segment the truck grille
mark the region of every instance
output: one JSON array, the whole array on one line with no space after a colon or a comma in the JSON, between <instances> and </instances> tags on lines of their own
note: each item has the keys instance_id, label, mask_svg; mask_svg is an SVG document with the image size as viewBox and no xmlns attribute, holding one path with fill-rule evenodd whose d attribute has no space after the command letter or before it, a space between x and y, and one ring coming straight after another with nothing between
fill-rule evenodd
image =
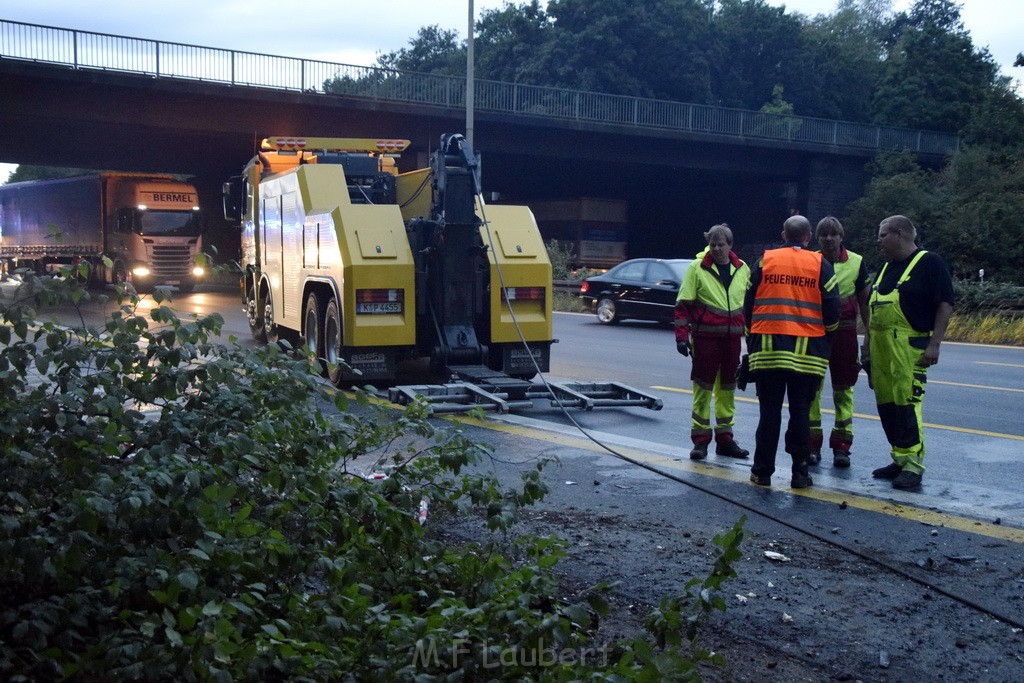
<instances>
[{"instance_id":1,"label":"truck grille","mask_svg":"<svg viewBox=\"0 0 1024 683\"><path fill-rule=\"evenodd\" d=\"M166 278L180 278L189 274L192 266L192 260L189 245L173 246L153 246L152 248L152 265L155 276Z\"/></svg>"}]
</instances>

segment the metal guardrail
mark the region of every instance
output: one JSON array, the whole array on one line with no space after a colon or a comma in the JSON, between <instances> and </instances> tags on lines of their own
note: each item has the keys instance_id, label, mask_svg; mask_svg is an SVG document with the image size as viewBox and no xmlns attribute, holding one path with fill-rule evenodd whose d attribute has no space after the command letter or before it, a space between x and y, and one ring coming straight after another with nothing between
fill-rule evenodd
<instances>
[{"instance_id":1,"label":"metal guardrail","mask_svg":"<svg viewBox=\"0 0 1024 683\"><path fill-rule=\"evenodd\" d=\"M461 108L465 106L466 84L462 78L337 63L175 43L24 23L0 19L0 59L20 60L88 69L322 94L332 94ZM476 79L474 86L474 108L478 110L713 135L872 150L906 150L930 154L950 154L959 148L959 137L946 133L774 114L696 104Z\"/></svg>"}]
</instances>

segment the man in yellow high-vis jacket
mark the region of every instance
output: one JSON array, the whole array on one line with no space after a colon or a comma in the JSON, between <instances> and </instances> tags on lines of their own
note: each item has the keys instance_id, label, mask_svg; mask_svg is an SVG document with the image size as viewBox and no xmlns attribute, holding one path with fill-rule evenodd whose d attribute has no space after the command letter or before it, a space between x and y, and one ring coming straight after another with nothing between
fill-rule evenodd
<instances>
[{"instance_id":1,"label":"man in yellow high-vis jacket","mask_svg":"<svg viewBox=\"0 0 1024 683\"><path fill-rule=\"evenodd\" d=\"M736 376L744 331L743 304L750 273L749 267L732 252L733 233L726 224L718 224L704 234L709 246L688 268L678 293L675 311L675 334L678 352L692 356L693 397L691 419L692 460L706 459L713 432L716 455L743 459L749 456L749 451L740 447L734 439L733 430L734 425ZM712 397L714 401L715 424L712 432L711 415Z\"/></svg>"}]
</instances>

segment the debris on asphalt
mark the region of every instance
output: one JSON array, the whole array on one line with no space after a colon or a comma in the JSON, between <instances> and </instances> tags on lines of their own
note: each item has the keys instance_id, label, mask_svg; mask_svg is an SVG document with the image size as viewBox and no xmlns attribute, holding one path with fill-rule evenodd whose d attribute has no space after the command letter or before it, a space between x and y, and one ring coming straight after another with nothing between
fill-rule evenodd
<instances>
[{"instance_id":1,"label":"debris on asphalt","mask_svg":"<svg viewBox=\"0 0 1024 683\"><path fill-rule=\"evenodd\" d=\"M834 527L831 529L831 533L834 534L838 534L840 530L840 527Z\"/></svg>"},{"instance_id":2,"label":"debris on asphalt","mask_svg":"<svg viewBox=\"0 0 1024 683\"><path fill-rule=\"evenodd\" d=\"M781 553L773 551L765 551L764 555L767 559L778 562L789 562L790 558Z\"/></svg>"},{"instance_id":3,"label":"debris on asphalt","mask_svg":"<svg viewBox=\"0 0 1024 683\"><path fill-rule=\"evenodd\" d=\"M843 510L847 509L848 505L846 501L844 501L839 505L839 509Z\"/></svg>"},{"instance_id":4,"label":"debris on asphalt","mask_svg":"<svg viewBox=\"0 0 1024 683\"><path fill-rule=\"evenodd\" d=\"M883 650L879 652L879 666L882 668L888 668L890 664L889 654Z\"/></svg>"},{"instance_id":5,"label":"debris on asphalt","mask_svg":"<svg viewBox=\"0 0 1024 683\"><path fill-rule=\"evenodd\" d=\"M933 536L937 536L939 533L937 529L932 529L931 531L931 535Z\"/></svg>"},{"instance_id":6,"label":"debris on asphalt","mask_svg":"<svg viewBox=\"0 0 1024 683\"><path fill-rule=\"evenodd\" d=\"M928 557L917 561L917 565L924 569L931 570L934 566L934 560L930 557Z\"/></svg>"},{"instance_id":7,"label":"debris on asphalt","mask_svg":"<svg viewBox=\"0 0 1024 683\"><path fill-rule=\"evenodd\" d=\"M577 482L569 480L568 480L564 483L567 485L576 485L577 483Z\"/></svg>"},{"instance_id":8,"label":"debris on asphalt","mask_svg":"<svg viewBox=\"0 0 1024 683\"><path fill-rule=\"evenodd\" d=\"M789 623L793 622L793 617L788 614L784 612L782 614L782 622L785 623Z\"/></svg>"},{"instance_id":9,"label":"debris on asphalt","mask_svg":"<svg viewBox=\"0 0 1024 683\"><path fill-rule=\"evenodd\" d=\"M978 559L976 556L968 555L951 556L947 555L946 558L953 562L962 563L969 563L974 562Z\"/></svg>"}]
</instances>

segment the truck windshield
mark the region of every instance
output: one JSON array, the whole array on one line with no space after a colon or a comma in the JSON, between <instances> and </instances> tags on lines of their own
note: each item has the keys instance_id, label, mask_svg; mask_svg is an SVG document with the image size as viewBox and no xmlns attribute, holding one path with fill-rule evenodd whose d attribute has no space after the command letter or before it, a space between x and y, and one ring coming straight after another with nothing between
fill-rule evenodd
<instances>
[{"instance_id":1,"label":"truck windshield","mask_svg":"<svg viewBox=\"0 0 1024 683\"><path fill-rule=\"evenodd\" d=\"M162 235L195 236L200 234L201 226L198 213L193 211L170 211L148 210L139 212L139 233L143 235Z\"/></svg>"}]
</instances>

